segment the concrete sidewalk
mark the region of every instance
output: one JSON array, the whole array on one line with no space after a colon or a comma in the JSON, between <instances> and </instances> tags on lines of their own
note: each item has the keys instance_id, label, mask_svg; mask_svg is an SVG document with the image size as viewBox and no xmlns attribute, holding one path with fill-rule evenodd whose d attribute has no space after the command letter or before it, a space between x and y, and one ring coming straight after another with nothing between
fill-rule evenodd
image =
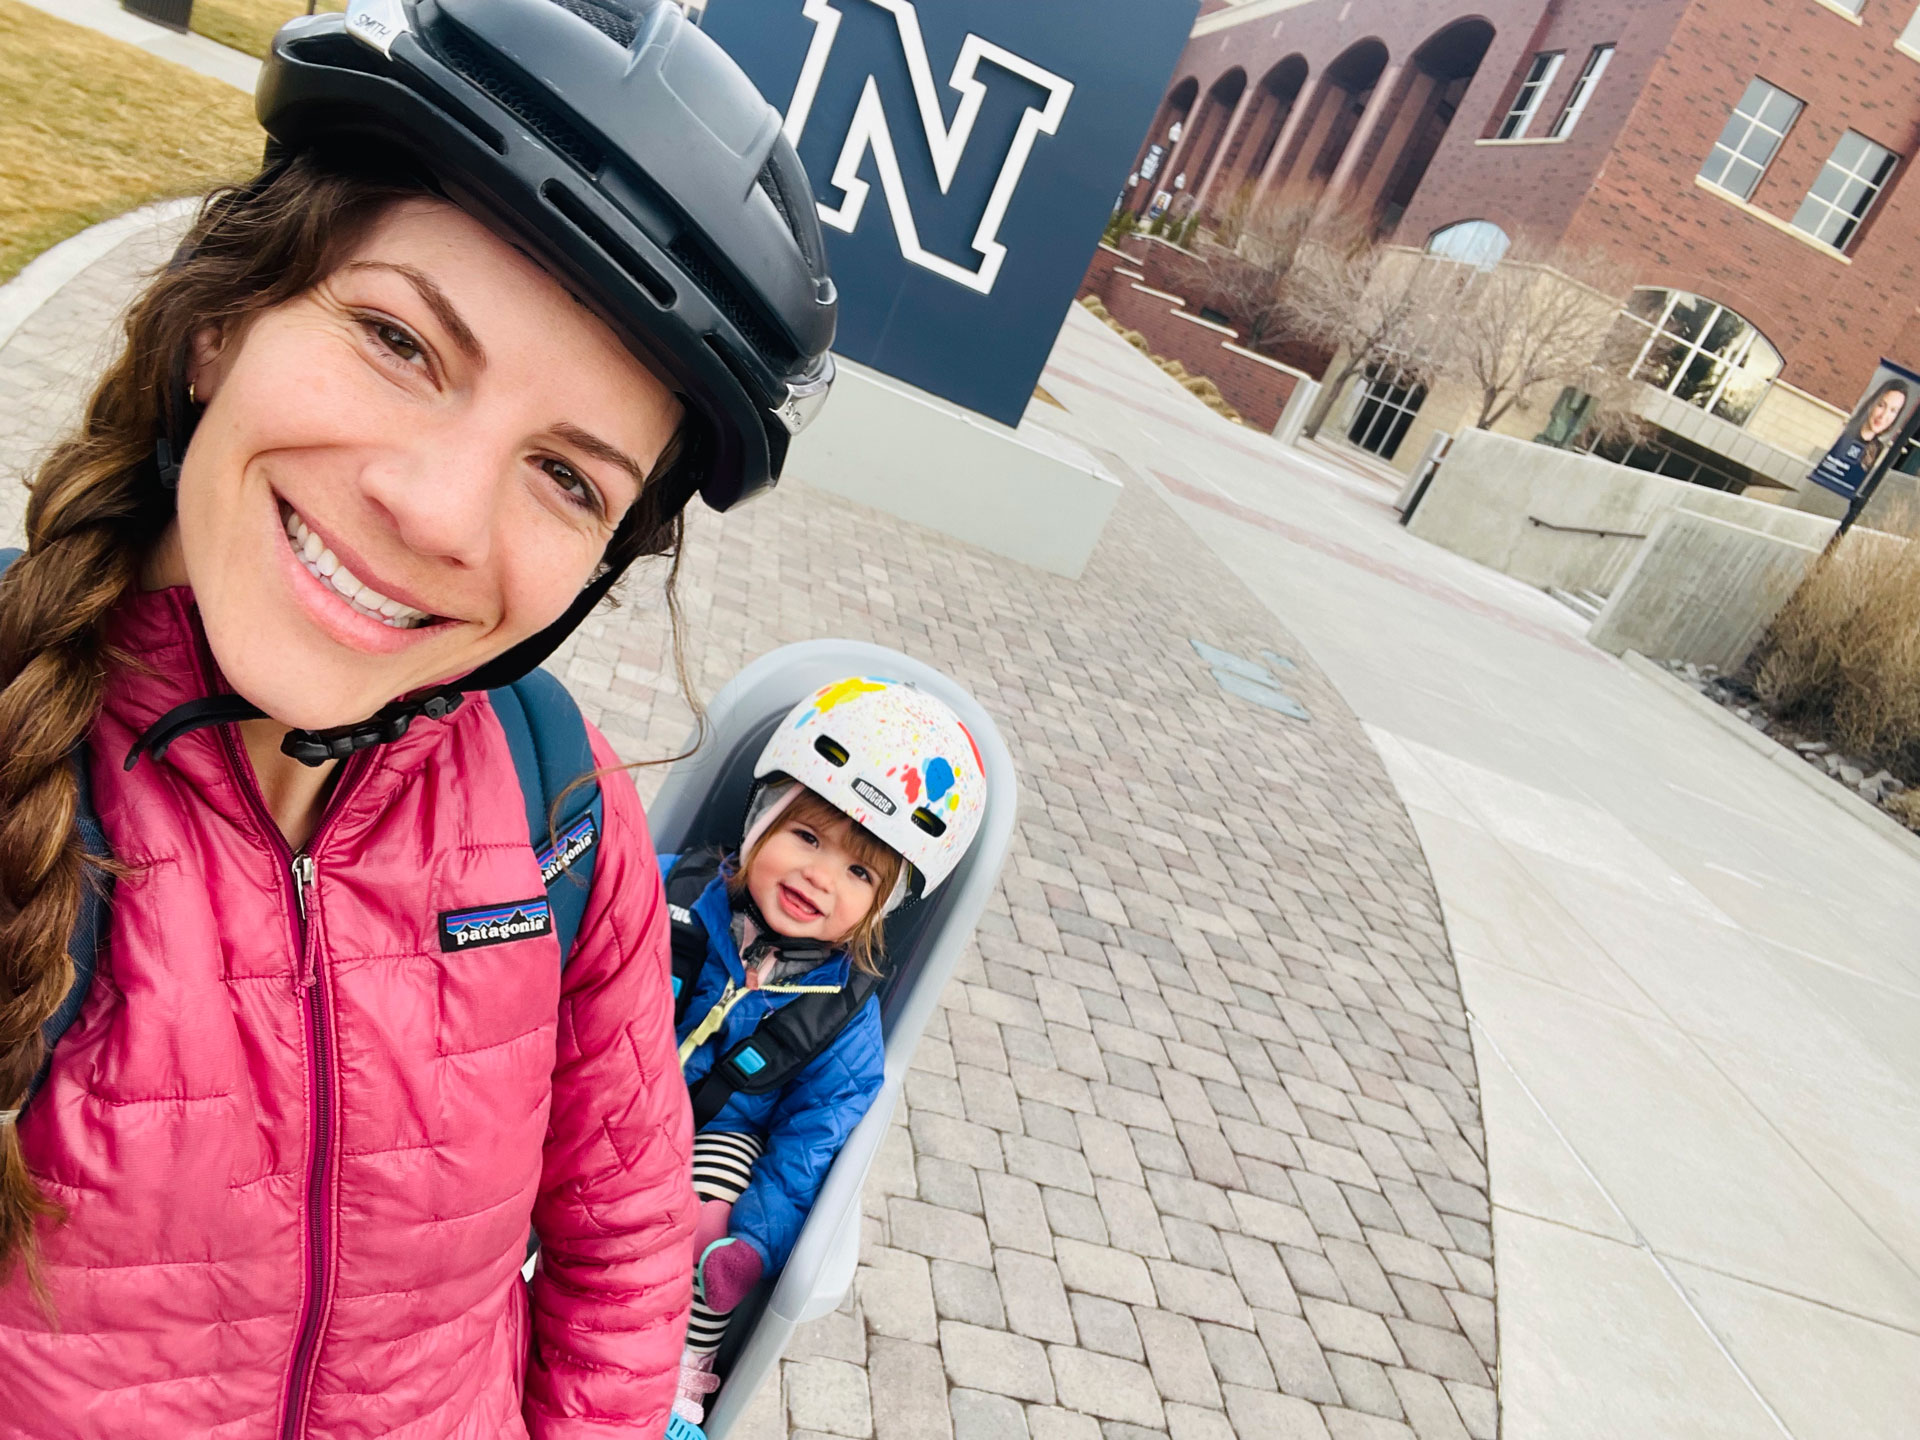
<instances>
[{"instance_id":1,"label":"concrete sidewalk","mask_svg":"<svg viewBox=\"0 0 1920 1440\"><path fill-rule=\"evenodd\" d=\"M1920 1431L1920 862L1626 668L1584 645L1582 622L1542 594L1411 538L1394 523L1391 486L1323 450L1288 450L1219 421L1076 307L1043 382L1068 408L1047 421L1118 456L1164 495L1306 646L1369 726L1412 814L1435 877L1473 1023L1488 1129L1500 1313L1502 1430L1508 1439L1795 1436L1797 1440L1901 1440Z\"/></svg>"}]
</instances>

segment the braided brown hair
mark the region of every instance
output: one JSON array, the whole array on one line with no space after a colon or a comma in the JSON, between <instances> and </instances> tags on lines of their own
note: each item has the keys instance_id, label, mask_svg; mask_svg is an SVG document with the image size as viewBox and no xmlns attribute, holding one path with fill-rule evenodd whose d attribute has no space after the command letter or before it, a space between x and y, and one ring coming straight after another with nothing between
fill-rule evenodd
<instances>
[{"instance_id":1,"label":"braided brown hair","mask_svg":"<svg viewBox=\"0 0 1920 1440\"><path fill-rule=\"evenodd\" d=\"M195 335L210 329L231 337L252 318L301 295L326 278L393 204L431 192L417 176L369 170L363 161L311 152L271 163L252 183L210 194L174 261L154 278L126 314L124 347L98 383L77 429L54 449L33 480L26 515L27 550L0 581L0 1110L19 1107L47 1055L41 1032L72 986L73 967L66 948L87 886L102 878L74 831L78 786L73 757L100 712L106 676L116 659L104 641L109 615L137 581L143 561L173 516L173 499L154 466L155 443ZM676 439L614 536L608 559L670 554L669 605L678 629L671 584L678 567L682 504L691 488L684 474L699 448ZM0 1124L0 1282L19 1259L43 1304L48 1302L38 1264L36 1226L65 1218L26 1166L16 1124Z\"/></svg>"}]
</instances>

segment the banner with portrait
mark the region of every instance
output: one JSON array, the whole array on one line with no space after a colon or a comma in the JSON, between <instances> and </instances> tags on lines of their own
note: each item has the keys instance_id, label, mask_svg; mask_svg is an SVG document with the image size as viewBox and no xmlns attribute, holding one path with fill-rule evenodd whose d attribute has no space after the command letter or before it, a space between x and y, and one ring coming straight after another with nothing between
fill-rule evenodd
<instances>
[{"instance_id":1,"label":"banner with portrait","mask_svg":"<svg viewBox=\"0 0 1920 1440\"><path fill-rule=\"evenodd\" d=\"M1813 482L1852 502L1861 501L1898 457L1906 440L1920 427L1920 376L1883 358L1838 439L1814 467L1809 477Z\"/></svg>"}]
</instances>

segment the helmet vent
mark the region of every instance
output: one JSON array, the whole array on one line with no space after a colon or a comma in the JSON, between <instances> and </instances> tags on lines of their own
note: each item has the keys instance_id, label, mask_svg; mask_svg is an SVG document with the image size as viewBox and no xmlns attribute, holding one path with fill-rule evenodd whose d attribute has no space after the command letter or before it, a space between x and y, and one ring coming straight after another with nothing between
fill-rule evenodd
<instances>
[{"instance_id":1,"label":"helmet vent","mask_svg":"<svg viewBox=\"0 0 1920 1440\"><path fill-rule=\"evenodd\" d=\"M947 828L946 823L924 805L915 809L911 815L912 823L919 829L936 838L944 834Z\"/></svg>"},{"instance_id":2,"label":"helmet vent","mask_svg":"<svg viewBox=\"0 0 1920 1440\"><path fill-rule=\"evenodd\" d=\"M570 191L562 184L549 179L541 187L540 194L554 210L575 227L641 286L654 301L664 309L672 309L677 302L676 293L671 285L649 267Z\"/></svg>"},{"instance_id":3,"label":"helmet vent","mask_svg":"<svg viewBox=\"0 0 1920 1440\"><path fill-rule=\"evenodd\" d=\"M588 23L624 48L630 47L638 31L633 15L623 6L603 0L552 0L556 5Z\"/></svg>"},{"instance_id":4,"label":"helmet vent","mask_svg":"<svg viewBox=\"0 0 1920 1440\"><path fill-rule=\"evenodd\" d=\"M822 735L814 743L814 749L836 767L844 766L850 757L846 748L828 736Z\"/></svg>"},{"instance_id":5,"label":"helmet vent","mask_svg":"<svg viewBox=\"0 0 1920 1440\"><path fill-rule=\"evenodd\" d=\"M554 150L590 175L598 171L602 157L599 149L581 130L562 116L539 92L535 85L516 77L496 63L490 54L449 25L434 36L434 43L451 68L487 94Z\"/></svg>"},{"instance_id":6,"label":"helmet vent","mask_svg":"<svg viewBox=\"0 0 1920 1440\"><path fill-rule=\"evenodd\" d=\"M762 362L780 373L790 371L798 360L793 347L779 338L766 324L734 283L726 276L698 242L684 232L669 245L669 251L727 320L731 322Z\"/></svg>"},{"instance_id":7,"label":"helmet vent","mask_svg":"<svg viewBox=\"0 0 1920 1440\"><path fill-rule=\"evenodd\" d=\"M778 211L791 232L795 229L790 207L780 186L774 167L770 159L758 174L757 182Z\"/></svg>"},{"instance_id":8,"label":"helmet vent","mask_svg":"<svg viewBox=\"0 0 1920 1440\"><path fill-rule=\"evenodd\" d=\"M757 184L777 210L811 269L818 271L824 268L823 261L811 236L796 220L796 203L790 198L782 181L776 159L779 152L778 147L763 166L757 178ZM809 195L799 204L803 205L813 203Z\"/></svg>"}]
</instances>

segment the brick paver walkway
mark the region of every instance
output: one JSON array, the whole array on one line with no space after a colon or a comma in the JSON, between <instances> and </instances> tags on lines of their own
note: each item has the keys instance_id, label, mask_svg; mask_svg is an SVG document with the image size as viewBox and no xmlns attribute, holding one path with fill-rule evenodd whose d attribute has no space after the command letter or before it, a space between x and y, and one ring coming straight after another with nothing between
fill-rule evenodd
<instances>
[{"instance_id":1,"label":"brick paver walkway","mask_svg":"<svg viewBox=\"0 0 1920 1440\"><path fill-rule=\"evenodd\" d=\"M896 646L949 670L997 717L1023 776L1021 820L1001 889L919 1053L892 1144L872 1179L859 1282L842 1311L808 1328L740 1434L874 1436L881 1440L1139 1440L1493 1438L1494 1292L1479 1094L1454 969L1415 834L1364 732L1292 640L1150 489L1130 485L1083 580L1066 582L791 483L733 517L696 516L683 577L691 672L706 695L757 653L790 640L836 634ZM624 755L668 755L687 733L658 598L643 576L621 609L595 620L556 662ZM74 282L0 349L0 466L17 467L64 415L138 258L129 247ZM1283 679L1314 717L1303 724L1223 693L1190 638L1255 658L1264 649L1298 663ZM17 497L7 494L6 539L18 539Z\"/></svg>"}]
</instances>

